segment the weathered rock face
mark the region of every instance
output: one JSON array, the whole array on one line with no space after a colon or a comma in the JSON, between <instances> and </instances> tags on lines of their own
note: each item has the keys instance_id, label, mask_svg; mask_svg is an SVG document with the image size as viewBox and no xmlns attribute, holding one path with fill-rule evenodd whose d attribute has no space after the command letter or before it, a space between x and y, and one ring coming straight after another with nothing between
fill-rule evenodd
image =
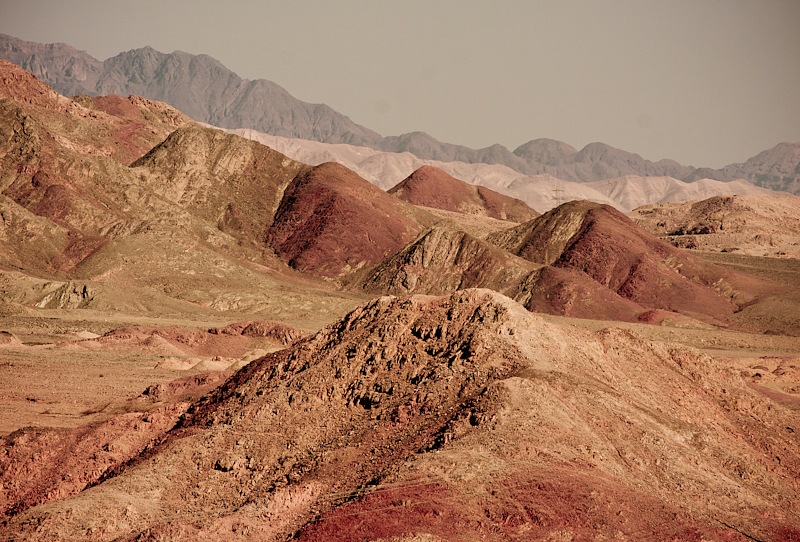
<instances>
[{"instance_id":1,"label":"weathered rock face","mask_svg":"<svg viewBox=\"0 0 800 542\"><path fill-rule=\"evenodd\" d=\"M436 219L430 215L389 195L361 178L349 169L336 163L327 163L301 172L287 187L274 221L267 234L267 242L279 256L296 269L319 276L338 277L375 264L399 250Z\"/></svg>"},{"instance_id":2,"label":"weathered rock face","mask_svg":"<svg viewBox=\"0 0 800 542\"><path fill-rule=\"evenodd\" d=\"M539 214L522 201L499 193L482 186L471 185L459 180L438 168L430 166L423 166L415 171L408 177L392 188L388 192L407 202L417 205L470 214L474 214L514 222L525 222L534 218Z\"/></svg>"},{"instance_id":3,"label":"weathered rock face","mask_svg":"<svg viewBox=\"0 0 800 542\"><path fill-rule=\"evenodd\" d=\"M54 289L52 289L35 305L40 308L64 308L68 309L79 308L84 308L88 306L94 297L94 293L88 285L71 282L68 282L60 285L56 284Z\"/></svg>"},{"instance_id":4,"label":"weathered rock face","mask_svg":"<svg viewBox=\"0 0 800 542\"><path fill-rule=\"evenodd\" d=\"M695 351L647 341L613 328L592 334L548 324L507 298L486 290L466 290L447 297L378 298L306 340L254 362L190 408L178 427L128 465L108 473L105 481L79 495L14 514L0 530L4 536L43 541L58 536L71 539L280 540L290 535L313 540L360 536L370 539L416 536L451 538L447 533L495 539L607 536L630 540L648 538L732 539L733 529L766 541L800 535L800 511L796 498L800 459L793 433L797 424L791 412L775 406L734 372Z\"/></svg>"}]
</instances>

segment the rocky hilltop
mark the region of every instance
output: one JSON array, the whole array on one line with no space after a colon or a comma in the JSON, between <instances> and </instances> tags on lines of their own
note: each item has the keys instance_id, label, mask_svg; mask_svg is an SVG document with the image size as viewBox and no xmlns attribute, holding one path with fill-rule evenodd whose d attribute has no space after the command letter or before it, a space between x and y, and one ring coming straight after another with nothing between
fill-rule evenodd
<instances>
[{"instance_id":1,"label":"rocky hilltop","mask_svg":"<svg viewBox=\"0 0 800 542\"><path fill-rule=\"evenodd\" d=\"M124 465L98 474L93 488L31 508L19 503L1 528L5 537L47 541L56 537L78 540L156 539L189 540L284 540L288 535L306 540L405 537L452 539L452 534L501 540L536 537L605 535L633 539L649 538L734 539L744 533L761 540L787 540L800 534L800 511L795 498L800 460L791 430L797 421L712 359L693 350L650 343L618 329L591 333L550 325L503 296L486 290L466 290L447 297L381 298L367 304L300 343L250 364L213 392L191 405L172 430L148 420L151 443ZM3 482L6 503L16 503L15 488L26 485L28 474L6 458ZM106 432L95 453L115 449L122 435ZM22 431L5 440L11 451L28 436ZM63 469L77 456L66 454Z\"/></svg>"},{"instance_id":2,"label":"rocky hilltop","mask_svg":"<svg viewBox=\"0 0 800 542\"><path fill-rule=\"evenodd\" d=\"M275 83L265 80L245 81L208 55L194 55L178 51L168 54L146 47L125 52L104 61L98 60L65 44L41 44L22 40L6 35L0 35L0 56L23 67L65 95L134 94L169 103L196 120L227 128L249 128L275 135L332 143L346 143L392 152L409 152L420 158L448 162L501 164L526 175L548 174L567 181L584 182L634 175L643 176L667 176L688 182L705 178L726 181L742 178L769 189L798 192L800 157L798 143L783 143L740 164L733 164L719 170L682 165L672 160L649 161L638 155L600 143L591 143L578 151L565 143L546 139L534 139L512 151L500 145L477 149L441 142L422 132L383 137L323 104L309 104L296 99Z\"/></svg>"}]
</instances>

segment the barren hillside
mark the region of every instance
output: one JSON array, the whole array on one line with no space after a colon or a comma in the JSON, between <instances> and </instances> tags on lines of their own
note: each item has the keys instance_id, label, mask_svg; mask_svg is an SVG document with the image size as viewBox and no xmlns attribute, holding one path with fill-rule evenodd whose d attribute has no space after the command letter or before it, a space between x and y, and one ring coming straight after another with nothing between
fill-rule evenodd
<instances>
[{"instance_id":1,"label":"barren hillside","mask_svg":"<svg viewBox=\"0 0 800 542\"><path fill-rule=\"evenodd\" d=\"M480 537L491 539L610 536L623 540L665 537L736 540L740 533L763 540L785 540L800 534L800 511L795 498L800 462L793 433L796 420L732 371L694 350L648 342L614 328L591 334L548 324L505 297L483 290L467 290L448 297L383 298L368 304L296 346L255 362L188 409L181 422L126 466L114 470L92 489L14 514L1 530L7 536L41 541L55 537L100 540L148 538L228 540L245 539L280 540L290 535L313 540L358 536L374 538L424 536L446 539ZM14 503L14 488L25 483L25 476L12 461L3 471L16 481L3 480L7 499ZM93 442L113 449L119 436L108 434ZM26 435L19 432L6 440L10 450Z\"/></svg>"},{"instance_id":2,"label":"barren hillside","mask_svg":"<svg viewBox=\"0 0 800 542\"><path fill-rule=\"evenodd\" d=\"M800 225L792 198L725 197L638 210L638 224L608 204L560 200L567 192L548 192L555 209L517 225L496 217L526 221L531 212L523 203L457 180L456 170L508 187L516 183L502 169L451 163L449 173L425 166L398 189L409 202L378 188L341 163L304 164L254 141L196 124L168 105L132 96L64 98L14 65L0 61L0 538L6 540L464 540L757 540L775 542L800 539L798 413L800 399L800 264L791 255ZM574 149L545 139L525 146L516 157L570 162ZM419 159L406 154L401 163L376 152L359 161L393 174ZM598 163L621 155L596 144L582 156ZM184 54L165 59L150 49L149 60L207 65ZM360 148L340 147L350 160L358 161ZM519 181L531 194L539 183L543 178ZM92 64L72 64L94 78ZM503 156L503 148L487 148L485 156ZM695 250L675 247L695 238Z\"/></svg>"},{"instance_id":3,"label":"barren hillside","mask_svg":"<svg viewBox=\"0 0 800 542\"><path fill-rule=\"evenodd\" d=\"M800 197L776 194L772 195L715 197L693 202L643 206L630 213L633 220L654 234L679 247L704 251L733 252L756 256L800 258Z\"/></svg>"}]
</instances>

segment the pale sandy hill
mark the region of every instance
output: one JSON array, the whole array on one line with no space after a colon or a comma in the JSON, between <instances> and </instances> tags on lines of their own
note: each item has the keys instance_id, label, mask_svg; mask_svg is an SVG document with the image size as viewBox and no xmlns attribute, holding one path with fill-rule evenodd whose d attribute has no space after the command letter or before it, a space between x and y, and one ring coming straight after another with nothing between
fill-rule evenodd
<instances>
[{"instance_id":1,"label":"pale sandy hill","mask_svg":"<svg viewBox=\"0 0 800 542\"><path fill-rule=\"evenodd\" d=\"M728 182L724 182L708 179L702 179L687 183L670 177L657 177L627 176L618 178L586 183L607 196L615 202L615 206L625 213L643 205L652 204L693 201L704 199L714 196L723 195L775 194L775 192L763 188L757 187L742 179Z\"/></svg>"},{"instance_id":2,"label":"pale sandy hill","mask_svg":"<svg viewBox=\"0 0 800 542\"><path fill-rule=\"evenodd\" d=\"M787 194L770 193L756 195L718 196L695 202L641 206L629 214L636 222L652 233L679 247L716 252L733 252L755 256L800 258L800 197Z\"/></svg>"},{"instance_id":3,"label":"pale sandy hill","mask_svg":"<svg viewBox=\"0 0 800 542\"><path fill-rule=\"evenodd\" d=\"M717 195L772 193L742 180L727 182L703 179L687 183L668 176L651 176L631 175L593 182L574 182L564 180L550 174L524 175L506 165L477 163L445 162L421 159L410 153L394 153L343 144L331 144L280 137L243 129L228 131L263 143L296 160L313 165L329 161L339 162L380 188L387 190L406 178L423 165L434 166L465 182L486 187L511 197L520 199L539 212L545 212L567 201L584 199L611 205L626 212L644 204L690 201Z\"/></svg>"},{"instance_id":4,"label":"pale sandy hill","mask_svg":"<svg viewBox=\"0 0 800 542\"><path fill-rule=\"evenodd\" d=\"M332 144L275 136L246 129L230 129L226 131L257 141L301 162L311 165L319 165L326 162L334 161L344 165L380 188L387 190L397 184L424 165L430 165L443 170L455 177L471 184L483 185L501 192L498 187L506 186L519 177L520 173L504 165L477 164L461 162L446 162L422 159L408 152L396 153L343 144Z\"/></svg>"},{"instance_id":5,"label":"pale sandy hill","mask_svg":"<svg viewBox=\"0 0 800 542\"><path fill-rule=\"evenodd\" d=\"M565 181L548 174L543 174L517 178L505 188L504 193L511 195L524 201L530 206L541 213L545 212L569 201L586 200L615 206L616 202L612 199L588 184Z\"/></svg>"}]
</instances>

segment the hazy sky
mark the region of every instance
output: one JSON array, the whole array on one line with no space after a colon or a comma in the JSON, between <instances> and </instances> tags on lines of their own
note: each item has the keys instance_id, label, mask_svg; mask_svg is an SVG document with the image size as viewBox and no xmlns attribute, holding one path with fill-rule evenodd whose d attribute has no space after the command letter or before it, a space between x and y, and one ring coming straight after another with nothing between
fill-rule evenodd
<instances>
[{"instance_id":1,"label":"hazy sky","mask_svg":"<svg viewBox=\"0 0 800 542\"><path fill-rule=\"evenodd\" d=\"M598 140L654 160L671 157L686 165L717 167L746 159L782 141L800 141L800 0L760 0L470 1L225 1L74 1L0 0L0 32L39 43L65 42L102 60L126 50L149 45L166 54L175 50L212 55L243 78L272 80L303 101L326 104L385 136L423 130L438 139L477 148L499 143L511 149L540 136L559 139L578 148Z\"/></svg>"}]
</instances>

